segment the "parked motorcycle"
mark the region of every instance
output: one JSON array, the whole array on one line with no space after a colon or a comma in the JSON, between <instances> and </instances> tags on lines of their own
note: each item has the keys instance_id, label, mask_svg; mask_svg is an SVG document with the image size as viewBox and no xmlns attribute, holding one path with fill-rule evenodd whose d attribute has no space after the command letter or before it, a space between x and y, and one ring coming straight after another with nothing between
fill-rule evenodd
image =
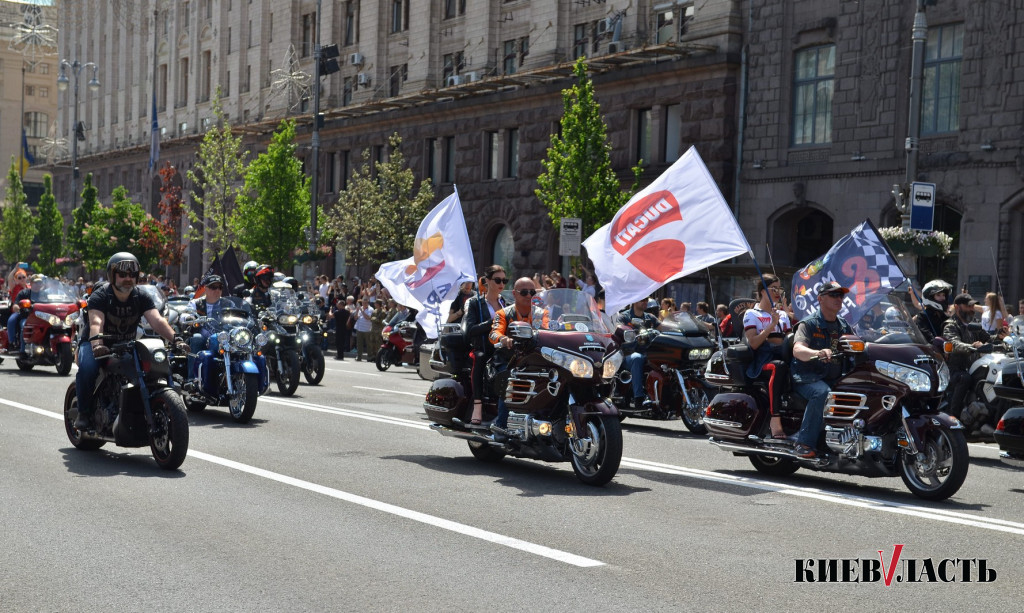
<instances>
[{"instance_id":1,"label":"parked motorcycle","mask_svg":"<svg viewBox=\"0 0 1024 613\"><path fill-rule=\"evenodd\" d=\"M174 372L188 411L199 412L210 406L227 406L234 421L247 424L254 415L258 397L266 391L269 385L269 372L266 358L259 351L267 342L266 335L258 332L248 310L236 305L222 308L218 318L196 317L195 313L183 314L180 319L190 336L194 330L204 326L213 326L217 341L217 351L203 350L194 355L193 372L187 372L187 357L174 357Z\"/></svg>"},{"instance_id":2,"label":"parked motorcycle","mask_svg":"<svg viewBox=\"0 0 1024 613\"><path fill-rule=\"evenodd\" d=\"M387 371L391 366L404 363L415 364L418 358L413 344L416 332L416 322L399 322L394 327L386 325L382 332L383 342L376 355L375 360L376 367L380 371Z\"/></svg>"},{"instance_id":3,"label":"parked motorcycle","mask_svg":"<svg viewBox=\"0 0 1024 613\"><path fill-rule=\"evenodd\" d=\"M953 495L964 484L970 460L961 422L937 409L939 397L949 384L949 371L940 353L928 344L907 313L904 296L893 293L889 297L905 325L903 331L887 333L869 344L854 336L843 336L836 357L842 363L842 376L830 393L824 409L824 430L819 439L819 457L805 460L795 455L791 441L770 438L768 392L761 383L748 381L743 371L755 354L744 344L716 352L709 362L705 375L708 382L719 387L719 393L712 399L704 420L714 444L737 455L746 455L758 471L772 475L788 475L802 467L820 471L862 474L869 477L893 477L899 475L912 493L924 499L941 500ZM779 410L786 433L799 431L806 402L800 395L790 390L787 376ZM793 335L788 336L784 345L791 357Z\"/></svg>"},{"instance_id":4,"label":"parked motorcycle","mask_svg":"<svg viewBox=\"0 0 1024 613\"><path fill-rule=\"evenodd\" d=\"M142 338L114 344L109 355L97 359L101 366L94 393L94 408L91 427L81 431L73 426L78 416L78 401L75 383L71 383L66 392L64 404L65 431L72 445L81 450L95 450L110 442L121 447L150 447L153 457L161 468L175 470L183 463L188 450L189 432L186 409L180 395L173 387L171 352L166 348L162 339ZM160 311L163 306L162 295L154 298ZM108 338L102 334L83 341Z\"/></svg>"},{"instance_id":5,"label":"parked motorcycle","mask_svg":"<svg viewBox=\"0 0 1024 613\"><path fill-rule=\"evenodd\" d=\"M632 405L632 375L625 367L618 372L613 390L612 398L622 415L632 418L663 420L681 419L688 430L696 434L705 434L707 430L703 423L704 414L713 391L701 378L701 372L713 352L714 345L709 338L707 329L688 312L678 312L663 321L660 330L644 330L637 337L646 358L644 386L650 403L647 407L638 409Z\"/></svg>"},{"instance_id":6,"label":"parked motorcycle","mask_svg":"<svg viewBox=\"0 0 1024 613\"><path fill-rule=\"evenodd\" d=\"M267 358L267 366L271 376L276 382L279 393L284 396L292 396L298 387L301 369L297 343L294 327L298 319L297 305L293 306L288 296L283 292L272 290L272 306L264 310L259 317L260 325L267 338L267 343L264 347L264 353Z\"/></svg>"},{"instance_id":7,"label":"parked motorcycle","mask_svg":"<svg viewBox=\"0 0 1024 613\"><path fill-rule=\"evenodd\" d=\"M453 376L434 381L423 404L435 432L467 440L471 453L480 461L495 462L507 455L551 462L570 462L579 481L592 485L603 485L613 478L620 464L622 451L622 436L617 407L601 394L602 386L609 384L622 362L622 355L612 337L613 325L590 296L578 290L556 289L545 293L546 309L535 309L533 320L536 329L521 321L509 325L508 336L513 339L513 349L508 352L508 368L484 385L484 417L493 418L497 411L497 395L502 393L509 411L507 440L496 439L489 431L470 424L472 401L468 348L460 328L448 323L440 336L447 362L439 365ZM620 328L618 338L621 343L624 333Z\"/></svg>"},{"instance_id":8,"label":"parked motorcycle","mask_svg":"<svg viewBox=\"0 0 1024 613\"><path fill-rule=\"evenodd\" d=\"M23 352L19 353L17 347L8 337L8 329L0 330L0 352L16 355L16 363L21 371L31 371L35 365L55 366L58 375L65 376L69 374L74 360L75 338L81 322L80 310L85 307L85 301L79 300L74 289L69 285L53 278L44 278L39 286L31 290L30 300L22 300L19 306L25 318L22 325Z\"/></svg>"}]
</instances>

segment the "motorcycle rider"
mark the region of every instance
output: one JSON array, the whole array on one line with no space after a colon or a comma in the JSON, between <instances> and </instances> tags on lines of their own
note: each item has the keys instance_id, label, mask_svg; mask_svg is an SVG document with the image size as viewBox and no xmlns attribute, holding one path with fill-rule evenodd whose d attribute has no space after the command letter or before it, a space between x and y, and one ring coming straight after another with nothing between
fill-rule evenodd
<instances>
[{"instance_id":1,"label":"motorcycle rider","mask_svg":"<svg viewBox=\"0 0 1024 613\"><path fill-rule=\"evenodd\" d=\"M204 297L192 300L189 304L199 316L219 320L221 310L228 305L228 300L222 298L225 285L222 276L211 274L205 277L202 283L206 290ZM187 360L187 370L190 378L193 374L193 366L196 354L208 347L211 351L217 352L218 344L214 325L207 323L198 329L188 340L190 350Z\"/></svg>"},{"instance_id":2,"label":"motorcycle rider","mask_svg":"<svg viewBox=\"0 0 1024 613\"><path fill-rule=\"evenodd\" d=\"M507 335L510 322L525 322L536 328L540 325L543 315L540 309L534 307L532 299L537 293L535 284L530 277L521 277L515 282L513 291L514 301L513 305L500 310L495 314L488 338L497 350L492 362L496 373L506 371L508 364L507 354L513 348L513 339ZM495 433L495 440L502 440L507 438L508 409L504 400L503 390L498 396L497 416L489 428Z\"/></svg>"},{"instance_id":3,"label":"motorcycle rider","mask_svg":"<svg viewBox=\"0 0 1024 613\"><path fill-rule=\"evenodd\" d=\"M28 264L21 262L14 268L8 277L7 286L9 290L9 298L11 313L8 319L7 324L9 347L18 346L20 351L21 324L23 323L23 315L18 304L18 297L23 290L29 287L28 274Z\"/></svg>"},{"instance_id":4,"label":"motorcycle rider","mask_svg":"<svg viewBox=\"0 0 1024 613\"><path fill-rule=\"evenodd\" d=\"M495 350L493 345L487 341L487 336L492 327L496 314L508 306L501 294L507 284L507 274L502 266L495 264L485 269L482 279L485 292L467 300L463 308L462 329L470 345L471 369L471 380L473 399L473 407L471 417L471 425L478 425L482 423L482 408L485 364L493 355Z\"/></svg>"},{"instance_id":5,"label":"motorcycle rider","mask_svg":"<svg viewBox=\"0 0 1024 613\"><path fill-rule=\"evenodd\" d=\"M934 337L943 334L945 322L948 318L947 313L948 299L953 290L953 286L939 278L926 283L922 290L924 310L913 317L914 322L924 335L929 344Z\"/></svg>"},{"instance_id":6,"label":"motorcycle rider","mask_svg":"<svg viewBox=\"0 0 1024 613\"><path fill-rule=\"evenodd\" d=\"M44 280L46 279L45 275L37 273L31 277L30 283L18 292L12 304L12 308L18 307L20 311L11 316L12 321L17 314L18 318L13 325L9 325L8 330L9 335L8 338L9 347L16 347L19 354L24 353L24 342L22 332L24 321L28 316L27 312L21 312L19 303L23 300L27 300L31 301L33 292L37 293L42 290Z\"/></svg>"},{"instance_id":7,"label":"motorcycle rider","mask_svg":"<svg viewBox=\"0 0 1024 613\"><path fill-rule=\"evenodd\" d=\"M778 412L780 385L775 384L780 377L787 376L785 363L781 361L785 336L793 328L783 302L785 292L778 277L773 274L764 274L756 287L756 294L759 299L758 304L745 312L743 318L744 338L747 344L755 353L755 357L746 370L747 378L756 379L764 370L769 373L768 385L771 417L770 424L772 437L778 439L786 438Z\"/></svg>"},{"instance_id":8,"label":"motorcycle rider","mask_svg":"<svg viewBox=\"0 0 1024 613\"><path fill-rule=\"evenodd\" d=\"M258 266L257 262L251 260L246 262L242 269L243 277L243 282L235 286L232 290L232 295L239 298L245 298L255 283L255 273Z\"/></svg>"},{"instance_id":9,"label":"motorcycle rider","mask_svg":"<svg viewBox=\"0 0 1024 613\"><path fill-rule=\"evenodd\" d=\"M953 350L947 357L947 364L950 370L949 396L949 405L952 410L959 411L963 408L963 401L970 387L971 379L969 372L970 365L978 358L980 353L991 351L991 337L981 326L969 326L975 319L975 302L968 293L961 293L954 298L954 314L946 320L942 333L945 339L953 344Z\"/></svg>"},{"instance_id":10,"label":"motorcycle rider","mask_svg":"<svg viewBox=\"0 0 1024 613\"><path fill-rule=\"evenodd\" d=\"M795 455L802 458L815 458L818 439L823 428L823 410L832 386L842 375L840 361L831 359L838 349L840 336L852 333L852 327L838 314L842 306L843 298L850 290L831 280L822 285L818 295L818 309L807 318L801 321L795 334L791 370L794 390L807 400L802 425L796 436Z\"/></svg>"},{"instance_id":11,"label":"motorcycle rider","mask_svg":"<svg viewBox=\"0 0 1024 613\"><path fill-rule=\"evenodd\" d=\"M271 304L270 288L274 281L274 276L275 272L272 266L263 264L257 267L254 276L254 285L252 290L248 299L253 306L262 309L269 308Z\"/></svg>"},{"instance_id":12,"label":"motorcycle rider","mask_svg":"<svg viewBox=\"0 0 1024 613\"><path fill-rule=\"evenodd\" d=\"M628 348L633 349L625 356L622 368L629 370L631 377L633 400L634 405L637 410L648 409L652 403L647 397L644 382L644 367L646 360L646 354L640 351L639 343L634 343L632 347L623 347L624 354ZM628 309L621 312L617 319L617 323L626 326L639 332L644 329L659 329L661 324L656 315L648 311L648 298L643 298L634 302Z\"/></svg>"},{"instance_id":13,"label":"motorcycle rider","mask_svg":"<svg viewBox=\"0 0 1024 613\"><path fill-rule=\"evenodd\" d=\"M157 309L152 299L136 287L141 267L136 257L129 252L118 252L109 258L106 267L106 272L109 282L95 289L88 300L88 326L83 339L79 346L78 359L79 370L76 376L76 393L78 401L78 416L74 424L77 429L89 428L93 409L93 392L100 369L97 359L110 354L110 345L134 339L140 318L145 317L151 328L170 343L175 341L174 331ZM98 335L110 336L105 339L92 338Z\"/></svg>"}]
</instances>

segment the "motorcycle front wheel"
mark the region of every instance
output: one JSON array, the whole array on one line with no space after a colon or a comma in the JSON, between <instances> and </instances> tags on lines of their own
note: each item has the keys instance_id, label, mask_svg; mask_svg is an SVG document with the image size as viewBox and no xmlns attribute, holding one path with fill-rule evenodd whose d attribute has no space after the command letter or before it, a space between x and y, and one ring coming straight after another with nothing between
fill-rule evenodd
<instances>
[{"instance_id":1,"label":"motorcycle front wheel","mask_svg":"<svg viewBox=\"0 0 1024 613\"><path fill-rule=\"evenodd\" d=\"M303 374L307 382L311 385L318 385L323 379L325 372L325 361L323 353L320 347L315 345L310 345L307 349L306 358L303 360L302 369Z\"/></svg>"},{"instance_id":2,"label":"motorcycle front wheel","mask_svg":"<svg viewBox=\"0 0 1024 613\"><path fill-rule=\"evenodd\" d=\"M962 431L943 427L926 430L917 455L903 451L897 465L900 475L908 489L916 496L929 500L943 500L951 496L959 490L966 478L969 466L969 455L966 438Z\"/></svg>"},{"instance_id":3,"label":"motorcycle front wheel","mask_svg":"<svg viewBox=\"0 0 1024 613\"><path fill-rule=\"evenodd\" d=\"M70 373L72 366L74 360L70 343L63 343L57 346L56 360L55 364L57 374L61 376L66 376Z\"/></svg>"},{"instance_id":4,"label":"motorcycle front wheel","mask_svg":"<svg viewBox=\"0 0 1024 613\"><path fill-rule=\"evenodd\" d=\"M687 392L693 404L690 406L686 406L684 397L680 399L680 418L688 430L692 433L699 435L703 435L707 433L707 428L704 424L703 419L704 412L709 404L710 400L707 390L701 383L692 383L687 379Z\"/></svg>"},{"instance_id":5,"label":"motorcycle front wheel","mask_svg":"<svg viewBox=\"0 0 1024 613\"><path fill-rule=\"evenodd\" d=\"M392 353L389 348L383 347L376 353L375 363L378 370L383 372L388 370L394 361L392 358Z\"/></svg>"},{"instance_id":6,"label":"motorcycle front wheel","mask_svg":"<svg viewBox=\"0 0 1024 613\"><path fill-rule=\"evenodd\" d=\"M243 424L250 421L255 411L259 392L259 375L250 373L233 373L232 378L232 384L235 394L229 401L229 411L235 422Z\"/></svg>"},{"instance_id":7,"label":"motorcycle front wheel","mask_svg":"<svg viewBox=\"0 0 1024 613\"><path fill-rule=\"evenodd\" d=\"M182 464L187 454L189 433L186 409L180 395L172 389L163 389L155 394L150 400L153 421L150 437L151 452L158 466L166 470L175 470Z\"/></svg>"},{"instance_id":8,"label":"motorcycle front wheel","mask_svg":"<svg viewBox=\"0 0 1024 613\"><path fill-rule=\"evenodd\" d=\"M573 469L578 479L585 484L599 486L608 483L616 474L621 460L623 444L621 425L617 416L609 415L588 416L584 426L584 431L577 433L577 439L569 442Z\"/></svg>"},{"instance_id":9,"label":"motorcycle front wheel","mask_svg":"<svg viewBox=\"0 0 1024 613\"><path fill-rule=\"evenodd\" d=\"M64 422L66 434L72 445L78 449L89 451L101 448L106 442L94 439L84 439L78 429L74 428L73 424L78 415L78 402L75 383L72 383L66 392L64 404Z\"/></svg>"},{"instance_id":10,"label":"motorcycle front wheel","mask_svg":"<svg viewBox=\"0 0 1024 613\"><path fill-rule=\"evenodd\" d=\"M294 394L299 384L300 370L298 355L296 351L292 350L286 350L281 355L281 359L283 366L276 374L277 385L279 393L284 396L290 396Z\"/></svg>"}]
</instances>

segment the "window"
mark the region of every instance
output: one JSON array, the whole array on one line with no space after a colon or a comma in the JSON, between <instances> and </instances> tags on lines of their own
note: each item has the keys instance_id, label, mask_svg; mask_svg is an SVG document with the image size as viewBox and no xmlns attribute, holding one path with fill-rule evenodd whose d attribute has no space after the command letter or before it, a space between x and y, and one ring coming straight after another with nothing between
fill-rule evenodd
<instances>
[{"instance_id":1,"label":"window","mask_svg":"<svg viewBox=\"0 0 1024 613\"><path fill-rule=\"evenodd\" d=\"M47 135L48 124L49 122L47 114L40 112L26 112L24 115L24 126L27 138L45 138Z\"/></svg>"},{"instance_id":2,"label":"window","mask_svg":"<svg viewBox=\"0 0 1024 613\"><path fill-rule=\"evenodd\" d=\"M341 178L340 191L347 190L350 176L350 152L347 150L341 152Z\"/></svg>"},{"instance_id":3,"label":"window","mask_svg":"<svg viewBox=\"0 0 1024 613\"><path fill-rule=\"evenodd\" d=\"M186 106L188 102L189 72L189 58L181 58L179 61L179 76L177 92L176 107L181 107Z\"/></svg>"},{"instance_id":4,"label":"window","mask_svg":"<svg viewBox=\"0 0 1024 613\"><path fill-rule=\"evenodd\" d=\"M344 45L352 45L358 42L357 14L358 4L357 0L350 0L345 4L344 39Z\"/></svg>"},{"instance_id":5,"label":"window","mask_svg":"<svg viewBox=\"0 0 1024 613\"><path fill-rule=\"evenodd\" d=\"M250 48L254 46L253 27L253 23L251 19L248 22L248 47Z\"/></svg>"},{"instance_id":6,"label":"window","mask_svg":"<svg viewBox=\"0 0 1024 613\"><path fill-rule=\"evenodd\" d=\"M801 50L796 55L793 95L793 116L792 145L831 143L832 98L834 84L835 50L834 44Z\"/></svg>"},{"instance_id":7,"label":"window","mask_svg":"<svg viewBox=\"0 0 1024 613\"><path fill-rule=\"evenodd\" d=\"M38 68L39 74L49 74L49 64L47 63L39 63Z\"/></svg>"},{"instance_id":8,"label":"window","mask_svg":"<svg viewBox=\"0 0 1024 613\"><path fill-rule=\"evenodd\" d=\"M401 90L401 83L407 80L408 70L408 64L404 64L399 66L394 66L389 69L389 95L393 97L398 96Z\"/></svg>"},{"instance_id":9,"label":"window","mask_svg":"<svg viewBox=\"0 0 1024 613\"><path fill-rule=\"evenodd\" d=\"M507 225L503 225L495 237L491 261L495 264L501 265L505 269L507 278L515 278L514 269L512 265L515 249L515 242L511 231Z\"/></svg>"},{"instance_id":10,"label":"window","mask_svg":"<svg viewBox=\"0 0 1024 613\"><path fill-rule=\"evenodd\" d=\"M315 39L315 12L313 13L307 13L302 15L301 54L302 57L309 57L312 53L314 49Z\"/></svg>"},{"instance_id":11,"label":"window","mask_svg":"<svg viewBox=\"0 0 1024 613\"><path fill-rule=\"evenodd\" d=\"M200 77L199 88L200 86L199 101L209 101L211 92L211 74L212 68L211 55L211 51L208 50L203 52L201 56Z\"/></svg>"},{"instance_id":12,"label":"window","mask_svg":"<svg viewBox=\"0 0 1024 613\"><path fill-rule=\"evenodd\" d=\"M342 99L341 106L349 106L352 102L352 95L354 86L353 77L345 77L343 82Z\"/></svg>"},{"instance_id":13,"label":"window","mask_svg":"<svg viewBox=\"0 0 1024 613\"><path fill-rule=\"evenodd\" d=\"M505 175L509 178L514 178L518 177L519 154L519 146L518 129L514 128L507 131L506 137Z\"/></svg>"},{"instance_id":14,"label":"window","mask_svg":"<svg viewBox=\"0 0 1024 613\"><path fill-rule=\"evenodd\" d=\"M675 161L680 157L682 146L681 132L683 120L681 104L675 104L666 106L665 129L665 162L670 163Z\"/></svg>"},{"instance_id":15,"label":"window","mask_svg":"<svg viewBox=\"0 0 1024 613\"><path fill-rule=\"evenodd\" d=\"M392 0L391 32L395 33L408 30L409 24L409 0Z\"/></svg>"},{"instance_id":16,"label":"window","mask_svg":"<svg viewBox=\"0 0 1024 613\"><path fill-rule=\"evenodd\" d=\"M178 133L179 135L183 135L187 132L188 128L188 123L185 121L181 122L179 122L178 127Z\"/></svg>"},{"instance_id":17,"label":"window","mask_svg":"<svg viewBox=\"0 0 1024 613\"><path fill-rule=\"evenodd\" d=\"M637 129L636 152L636 160L644 165L650 165L652 158L651 152L652 148L652 129L653 125L651 109L640 109L637 113Z\"/></svg>"},{"instance_id":18,"label":"window","mask_svg":"<svg viewBox=\"0 0 1024 613\"><path fill-rule=\"evenodd\" d=\"M31 85L26 85L25 88L25 95L28 96L34 96L35 94L35 86Z\"/></svg>"},{"instance_id":19,"label":"window","mask_svg":"<svg viewBox=\"0 0 1024 613\"><path fill-rule=\"evenodd\" d=\"M245 75L241 88L242 93L246 93L250 91L251 85L251 65L247 65Z\"/></svg>"},{"instance_id":20,"label":"window","mask_svg":"<svg viewBox=\"0 0 1024 613\"><path fill-rule=\"evenodd\" d=\"M273 41L273 32L274 28L273 21L274 14L269 12L268 17L268 26L267 30L268 34L268 41Z\"/></svg>"},{"instance_id":21,"label":"window","mask_svg":"<svg viewBox=\"0 0 1024 613\"><path fill-rule=\"evenodd\" d=\"M692 4L678 5L670 9L658 12L656 16L656 41L658 44L678 42L686 31L686 24L693 16L694 8Z\"/></svg>"},{"instance_id":22,"label":"window","mask_svg":"<svg viewBox=\"0 0 1024 613\"><path fill-rule=\"evenodd\" d=\"M508 40L503 43L504 50L503 65L504 74L512 74L516 72L518 55L518 45L516 40Z\"/></svg>"},{"instance_id":23,"label":"window","mask_svg":"<svg viewBox=\"0 0 1024 613\"><path fill-rule=\"evenodd\" d=\"M964 31L964 24L951 24L934 28L929 28L925 51L925 61L922 92L921 125L921 134L928 134L954 132L959 129L959 94Z\"/></svg>"},{"instance_id":24,"label":"window","mask_svg":"<svg viewBox=\"0 0 1024 613\"><path fill-rule=\"evenodd\" d=\"M457 8L458 0L444 0L444 19L450 19L455 17Z\"/></svg>"},{"instance_id":25,"label":"window","mask_svg":"<svg viewBox=\"0 0 1024 613\"><path fill-rule=\"evenodd\" d=\"M190 1L187 0L181 3L181 12L180 16L181 28L184 33L188 33L190 26Z\"/></svg>"},{"instance_id":26,"label":"window","mask_svg":"<svg viewBox=\"0 0 1024 613\"><path fill-rule=\"evenodd\" d=\"M587 36L589 24L578 24L574 26L573 45L573 59L575 59L586 55L588 39Z\"/></svg>"},{"instance_id":27,"label":"window","mask_svg":"<svg viewBox=\"0 0 1024 613\"><path fill-rule=\"evenodd\" d=\"M485 135L486 160L487 164L485 171L485 178L491 180L498 179L499 155L499 141L497 132L486 132Z\"/></svg>"},{"instance_id":28,"label":"window","mask_svg":"<svg viewBox=\"0 0 1024 613\"><path fill-rule=\"evenodd\" d=\"M463 51L450 54L443 55L443 64L442 85L447 85L448 77L456 75L465 67Z\"/></svg>"},{"instance_id":29,"label":"window","mask_svg":"<svg viewBox=\"0 0 1024 613\"><path fill-rule=\"evenodd\" d=\"M337 179L337 164L338 154L335 152L328 152L326 157L325 180L325 189L327 193L335 193L337 189L336 181Z\"/></svg>"},{"instance_id":30,"label":"window","mask_svg":"<svg viewBox=\"0 0 1024 613\"><path fill-rule=\"evenodd\" d=\"M228 26L227 39L227 53L231 54L232 50L231 46L232 36L232 28Z\"/></svg>"},{"instance_id":31,"label":"window","mask_svg":"<svg viewBox=\"0 0 1024 613\"><path fill-rule=\"evenodd\" d=\"M223 94L226 97L231 95L231 72L226 70L226 76Z\"/></svg>"},{"instance_id":32,"label":"window","mask_svg":"<svg viewBox=\"0 0 1024 613\"><path fill-rule=\"evenodd\" d=\"M445 143L443 177L444 182L449 183L455 183L455 136L449 136L445 138Z\"/></svg>"},{"instance_id":33,"label":"window","mask_svg":"<svg viewBox=\"0 0 1024 613\"><path fill-rule=\"evenodd\" d=\"M166 111L167 105L168 79L168 64L161 64L158 69L157 107L159 113Z\"/></svg>"},{"instance_id":34,"label":"window","mask_svg":"<svg viewBox=\"0 0 1024 613\"><path fill-rule=\"evenodd\" d=\"M425 148L425 160L426 170L425 174L430 180L433 185L437 184L436 150L437 144L437 139L433 138L426 139Z\"/></svg>"}]
</instances>

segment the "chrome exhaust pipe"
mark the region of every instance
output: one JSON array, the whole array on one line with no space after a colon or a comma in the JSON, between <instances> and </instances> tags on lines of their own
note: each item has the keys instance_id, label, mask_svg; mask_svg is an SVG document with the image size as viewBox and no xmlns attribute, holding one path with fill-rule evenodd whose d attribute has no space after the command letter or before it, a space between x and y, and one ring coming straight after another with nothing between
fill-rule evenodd
<instances>
[{"instance_id":1,"label":"chrome exhaust pipe","mask_svg":"<svg viewBox=\"0 0 1024 613\"><path fill-rule=\"evenodd\" d=\"M430 429L445 436L471 441L483 443L493 443L493 439L481 435L459 430L435 423L429 425Z\"/></svg>"},{"instance_id":2,"label":"chrome exhaust pipe","mask_svg":"<svg viewBox=\"0 0 1024 613\"><path fill-rule=\"evenodd\" d=\"M745 445L718 440L710 437L709 442L719 448L731 451L762 455L772 455L789 458L794 458L796 457L792 451L780 450L761 447L752 447Z\"/></svg>"}]
</instances>

